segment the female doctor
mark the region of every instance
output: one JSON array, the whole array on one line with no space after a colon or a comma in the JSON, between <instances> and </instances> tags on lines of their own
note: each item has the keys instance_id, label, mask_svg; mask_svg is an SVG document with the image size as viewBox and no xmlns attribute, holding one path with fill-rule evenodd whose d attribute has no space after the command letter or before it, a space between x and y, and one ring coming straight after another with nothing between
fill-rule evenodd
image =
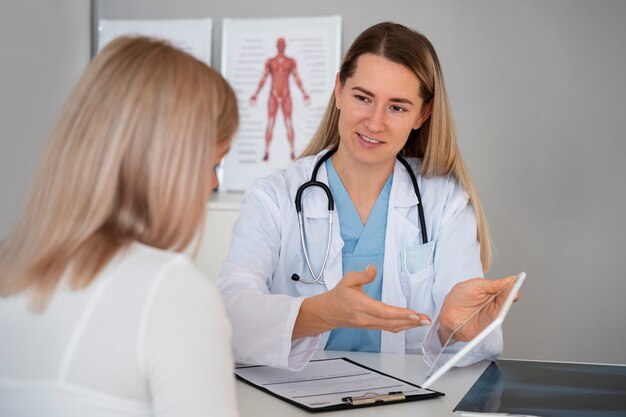
<instances>
[{"instance_id":1,"label":"female doctor","mask_svg":"<svg viewBox=\"0 0 626 417\"><path fill-rule=\"evenodd\" d=\"M460 324L466 321L476 309L509 283L511 278L493 281L480 278L489 265L490 252L488 232L481 205L457 146L454 126L438 58L430 42L423 35L396 23L380 23L365 30L352 44L337 75L335 89L319 129L302 156L285 170L261 179L247 191L233 233L231 247L217 282L234 329L233 345L236 361L294 369L303 369L317 349L386 352L417 352L422 346L429 362ZM497 313L500 297L453 335L453 342L469 340ZM496 332L465 364L501 353L502 332ZM433 326L430 318L438 314L438 319Z\"/></svg>"}]
</instances>

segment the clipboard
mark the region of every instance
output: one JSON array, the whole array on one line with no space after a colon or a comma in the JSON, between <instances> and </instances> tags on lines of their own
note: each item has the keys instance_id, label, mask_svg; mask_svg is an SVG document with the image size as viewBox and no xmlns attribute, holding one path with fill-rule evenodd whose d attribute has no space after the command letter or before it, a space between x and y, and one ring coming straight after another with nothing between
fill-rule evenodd
<instances>
[{"instance_id":1,"label":"clipboard","mask_svg":"<svg viewBox=\"0 0 626 417\"><path fill-rule=\"evenodd\" d=\"M273 396L309 412L320 412L344 410L423 400L443 396L444 393L424 388L365 366L342 356L342 358L312 360L302 371L298 372L264 366L241 366L235 368L236 377L246 383Z\"/></svg>"}]
</instances>

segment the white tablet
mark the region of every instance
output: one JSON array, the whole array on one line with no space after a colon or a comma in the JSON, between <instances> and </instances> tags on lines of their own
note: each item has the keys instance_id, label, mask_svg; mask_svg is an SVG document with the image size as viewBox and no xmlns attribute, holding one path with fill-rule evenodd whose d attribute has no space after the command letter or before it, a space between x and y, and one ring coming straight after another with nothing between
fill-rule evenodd
<instances>
[{"instance_id":1,"label":"white tablet","mask_svg":"<svg viewBox=\"0 0 626 417\"><path fill-rule=\"evenodd\" d=\"M482 310L486 306L502 292L506 291L512 285L511 290L502 306L500 311L496 318L477 335L445 363L440 367L435 370L434 367L421 385L422 388L428 388L437 380L464 357L490 334L502 324L519 290L525 279L526 275L523 271L515 277L512 283L490 298L490 300L480 307L478 311ZM435 361L435 366L440 356Z\"/></svg>"}]
</instances>

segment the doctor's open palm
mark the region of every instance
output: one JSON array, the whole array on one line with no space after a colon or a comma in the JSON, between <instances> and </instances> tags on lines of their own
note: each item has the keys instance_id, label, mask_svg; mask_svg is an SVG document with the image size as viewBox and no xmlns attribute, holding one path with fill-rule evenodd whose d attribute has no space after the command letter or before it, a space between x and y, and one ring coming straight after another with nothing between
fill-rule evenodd
<instances>
[{"instance_id":1,"label":"doctor's open palm","mask_svg":"<svg viewBox=\"0 0 626 417\"><path fill-rule=\"evenodd\" d=\"M445 344L452 334L453 341L468 342L492 322L497 316L501 309L503 304L512 288L512 284L515 277L508 277L497 280L489 280L481 278L476 278L461 282L456 284L445 298L439 317L440 326L439 335L442 344Z\"/></svg>"},{"instance_id":2,"label":"doctor's open palm","mask_svg":"<svg viewBox=\"0 0 626 417\"><path fill-rule=\"evenodd\" d=\"M362 271L355 271L347 273L334 289L309 298L303 302L294 327L292 338L296 339L302 337L314 335L339 328L360 328L373 329L397 332L420 326L431 324L430 318L424 314L418 313L413 310L386 304L372 298L364 291L363 286L373 282L376 276L376 268L371 265Z\"/></svg>"}]
</instances>

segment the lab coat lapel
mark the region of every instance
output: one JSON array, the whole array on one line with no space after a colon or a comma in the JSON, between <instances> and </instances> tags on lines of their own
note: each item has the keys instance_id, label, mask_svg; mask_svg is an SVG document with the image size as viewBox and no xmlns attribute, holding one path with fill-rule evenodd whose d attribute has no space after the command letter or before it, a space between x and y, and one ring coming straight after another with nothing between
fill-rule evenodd
<instances>
[{"instance_id":1,"label":"lab coat lapel","mask_svg":"<svg viewBox=\"0 0 626 417\"><path fill-rule=\"evenodd\" d=\"M342 253L342 249L344 245L343 239L341 238L339 226L339 220L336 211L333 214L333 236L331 240L331 246L326 269L324 275L324 279L327 290L333 289L343 277Z\"/></svg>"},{"instance_id":2,"label":"lab coat lapel","mask_svg":"<svg viewBox=\"0 0 626 417\"><path fill-rule=\"evenodd\" d=\"M394 179L390 193L387 232L387 238L391 237L390 232L394 235L393 245L399 248L405 245L413 245L419 237L420 230L418 216L418 201L409 174L400 162L396 161L394 172Z\"/></svg>"},{"instance_id":3,"label":"lab coat lapel","mask_svg":"<svg viewBox=\"0 0 626 417\"><path fill-rule=\"evenodd\" d=\"M402 164L396 161L394 169L394 174L389 201L387 225L385 240L385 255L383 271L383 281L382 302L401 307L407 307L407 302L400 283L400 255L402 247L408 245L413 245L419 235L419 228L417 218L417 206L418 202L408 173ZM381 352L401 353L405 352L405 332L396 333L384 331L381 334Z\"/></svg>"}]
</instances>

